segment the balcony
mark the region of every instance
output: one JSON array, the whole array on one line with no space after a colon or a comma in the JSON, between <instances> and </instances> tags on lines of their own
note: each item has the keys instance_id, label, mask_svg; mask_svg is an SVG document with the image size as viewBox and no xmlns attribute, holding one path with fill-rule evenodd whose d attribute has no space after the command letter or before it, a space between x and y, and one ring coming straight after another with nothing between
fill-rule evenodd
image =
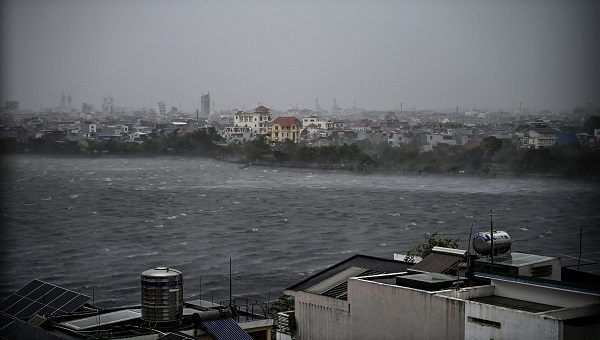
<instances>
[{"instance_id":1,"label":"balcony","mask_svg":"<svg viewBox=\"0 0 600 340\"><path fill-rule=\"evenodd\" d=\"M286 312L281 312L277 314L276 324L277 334L276 339L281 340L291 340L295 339L296 322L295 317L295 311L288 311Z\"/></svg>"}]
</instances>

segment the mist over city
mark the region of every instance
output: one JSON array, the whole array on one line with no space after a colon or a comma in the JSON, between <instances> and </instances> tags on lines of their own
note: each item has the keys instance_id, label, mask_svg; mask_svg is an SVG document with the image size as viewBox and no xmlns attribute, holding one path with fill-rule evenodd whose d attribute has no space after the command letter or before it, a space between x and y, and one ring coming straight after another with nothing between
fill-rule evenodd
<instances>
[{"instance_id":1,"label":"mist over city","mask_svg":"<svg viewBox=\"0 0 600 340\"><path fill-rule=\"evenodd\" d=\"M589 0L326 1L6 0L0 2L0 246L0 339L254 339L258 340L363 339L591 339L600 334L600 58L600 2Z\"/></svg>"},{"instance_id":2,"label":"mist over city","mask_svg":"<svg viewBox=\"0 0 600 340\"><path fill-rule=\"evenodd\" d=\"M155 107L160 100L187 113L199 109L200 94L210 92L217 112L256 107L259 102L272 109L284 111L294 107L313 109L315 97L328 110L333 104L333 98L343 109L355 107L372 110L397 110L402 102L406 109L454 110L458 106L464 110L476 108L508 111L522 106L534 110L569 111L576 106L599 102L600 89L597 38L600 32L596 20L600 5L594 1L423 1L336 1L314 2L284 1L177 1L42 1L29 0L2 2L2 101L19 100L22 109L37 110L58 107L61 94L70 94L77 108L84 102L100 106L103 97L112 96L117 107Z\"/></svg>"}]
</instances>

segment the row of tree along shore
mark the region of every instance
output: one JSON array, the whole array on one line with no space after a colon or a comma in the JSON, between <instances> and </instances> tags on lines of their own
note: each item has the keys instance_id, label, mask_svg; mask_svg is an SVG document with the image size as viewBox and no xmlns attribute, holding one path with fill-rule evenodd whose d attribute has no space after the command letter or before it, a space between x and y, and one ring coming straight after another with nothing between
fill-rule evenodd
<instances>
[{"instance_id":1,"label":"row of tree along shore","mask_svg":"<svg viewBox=\"0 0 600 340\"><path fill-rule=\"evenodd\" d=\"M509 141L503 141L494 137L486 137L478 147L468 149L462 146L438 146L433 151L423 152L416 146L392 147L386 144L372 144L367 139L340 146L326 146L312 147L295 144L290 141L281 143L269 144L262 138L242 144L229 145L222 142L221 136L214 129L210 128L179 136L172 135L139 143L126 143L114 141L58 142L47 138L30 139L26 141L6 140L0 142L2 153L18 153L75 156L80 155L94 156L109 155L133 156L174 155L201 156L246 164L360 171L367 172L411 173L421 172L436 173L511 174L536 174L561 176L579 178L600 178L600 150L585 148L575 145L555 146L536 149L521 149Z\"/></svg>"}]
</instances>

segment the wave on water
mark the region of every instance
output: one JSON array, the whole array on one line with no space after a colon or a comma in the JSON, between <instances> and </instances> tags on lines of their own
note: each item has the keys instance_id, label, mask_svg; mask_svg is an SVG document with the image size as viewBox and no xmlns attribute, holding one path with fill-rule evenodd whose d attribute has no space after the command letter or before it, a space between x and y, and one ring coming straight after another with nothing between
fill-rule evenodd
<instances>
[{"instance_id":1,"label":"wave on water","mask_svg":"<svg viewBox=\"0 0 600 340\"><path fill-rule=\"evenodd\" d=\"M2 189L10 201L3 202L2 255L0 270L11 280L0 286L0 300L33 279L38 278L76 291L96 285L102 308L138 304L139 273L153 266L167 266L182 270L186 284L201 281L204 287L217 295L228 290L223 285L229 274L229 258L236 273L236 295L250 294L265 298L269 292L277 292L357 253L392 259L394 253L404 253L428 236L438 231L445 236L458 238L461 247L466 249L472 224L475 232L489 229L489 210L494 209L494 223L509 231L515 251L527 251L542 238L547 252L570 254L579 241L579 234L572 225L599 225L600 213L597 203L598 186L575 184L568 186L554 180L523 181L434 175L406 176L319 171L304 169L247 167L247 171L239 171L236 164L201 159L171 157L121 159L117 158L68 159L74 166L64 167L64 159L16 157L11 163L20 182ZM583 252L600 243L600 233L588 233ZM193 289L185 289L186 297L196 294ZM214 296L218 300L227 296Z\"/></svg>"},{"instance_id":2,"label":"wave on water","mask_svg":"<svg viewBox=\"0 0 600 340\"><path fill-rule=\"evenodd\" d=\"M127 258L133 258L142 257L158 255L158 252L156 251L153 252L137 254L128 255Z\"/></svg>"}]
</instances>

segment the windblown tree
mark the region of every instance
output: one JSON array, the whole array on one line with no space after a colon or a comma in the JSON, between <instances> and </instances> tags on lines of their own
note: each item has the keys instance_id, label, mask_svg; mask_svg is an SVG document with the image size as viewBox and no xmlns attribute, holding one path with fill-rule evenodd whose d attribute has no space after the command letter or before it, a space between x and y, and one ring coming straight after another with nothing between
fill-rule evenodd
<instances>
[{"instance_id":1,"label":"windblown tree","mask_svg":"<svg viewBox=\"0 0 600 340\"><path fill-rule=\"evenodd\" d=\"M456 249L458 246L459 239L444 237L441 236L437 230L435 233L426 236L424 241L418 244L413 248L410 249L404 259L404 261L409 262L415 262L415 258L418 257L424 258L431 254L433 248L437 246Z\"/></svg>"}]
</instances>

